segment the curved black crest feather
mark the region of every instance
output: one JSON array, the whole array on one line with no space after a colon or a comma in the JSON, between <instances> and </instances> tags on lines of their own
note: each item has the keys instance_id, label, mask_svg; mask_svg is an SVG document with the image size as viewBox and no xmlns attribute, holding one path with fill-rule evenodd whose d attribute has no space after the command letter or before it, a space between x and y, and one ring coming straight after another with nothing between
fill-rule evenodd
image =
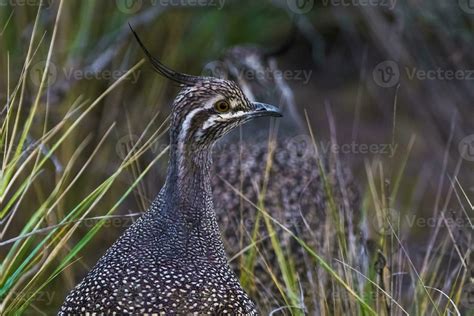
<instances>
[{"instance_id":1,"label":"curved black crest feather","mask_svg":"<svg viewBox=\"0 0 474 316\"><path fill-rule=\"evenodd\" d=\"M144 45L137 34L129 23L129 26L137 41L140 46L149 60L155 70L167 78L180 84L190 86L203 79L201 77L180 73L173 70L160 62L157 58L153 57Z\"/></svg>"}]
</instances>

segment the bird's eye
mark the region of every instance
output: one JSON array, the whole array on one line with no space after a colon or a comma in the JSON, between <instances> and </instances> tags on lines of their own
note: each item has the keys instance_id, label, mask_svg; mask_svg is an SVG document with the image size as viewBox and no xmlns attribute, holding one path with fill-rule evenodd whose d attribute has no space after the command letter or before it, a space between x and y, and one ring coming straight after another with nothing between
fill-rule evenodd
<instances>
[{"instance_id":1,"label":"bird's eye","mask_svg":"<svg viewBox=\"0 0 474 316\"><path fill-rule=\"evenodd\" d=\"M223 100L216 102L214 106L215 110L220 113L225 113L230 111L230 107L229 103Z\"/></svg>"}]
</instances>

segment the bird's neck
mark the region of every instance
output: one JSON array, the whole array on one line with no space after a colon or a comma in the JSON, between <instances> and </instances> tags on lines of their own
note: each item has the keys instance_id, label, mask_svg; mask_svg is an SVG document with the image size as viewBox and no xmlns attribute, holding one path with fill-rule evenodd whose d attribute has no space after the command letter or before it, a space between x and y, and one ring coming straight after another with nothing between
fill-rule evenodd
<instances>
[{"instance_id":1,"label":"bird's neck","mask_svg":"<svg viewBox=\"0 0 474 316\"><path fill-rule=\"evenodd\" d=\"M174 244L180 245L178 252L185 250L184 256L197 256L217 263L228 264L223 247L212 199L211 178L211 171L212 161L210 148L202 149L190 148L186 146L171 145L170 158L166 183L161 192L164 203L160 209L160 215L165 234L169 234L168 239L172 239Z\"/></svg>"},{"instance_id":2,"label":"bird's neck","mask_svg":"<svg viewBox=\"0 0 474 316\"><path fill-rule=\"evenodd\" d=\"M178 150L171 150L167 176L165 187L170 201L174 201L182 203L186 203L190 202L194 205L185 205L194 207L201 206L208 198L212 198L211 179L211 173L212 159L210 150L192 150L191 148L183 147ZM187 213L188 209L183 209L181 213Z\"/></svg>"}]
</instances>

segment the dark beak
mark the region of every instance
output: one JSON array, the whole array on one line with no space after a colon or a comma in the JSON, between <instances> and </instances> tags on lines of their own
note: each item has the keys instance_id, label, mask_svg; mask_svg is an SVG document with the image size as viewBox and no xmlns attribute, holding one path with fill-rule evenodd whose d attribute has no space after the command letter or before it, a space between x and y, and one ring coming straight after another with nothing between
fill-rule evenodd
<instances>
[{"instance_id":1,"label":"dark beak","mask_svg":"<svg viewBox=\"0 0 474 316\"><path fill-rule=\"evenodd\" d=\"M250 113L249 111L249 116L253 118L255 117L266 116L281 117L283 116L280 110L280 109L275 106L263 103L257 102L252 102L253 109Z\"/></svg>"}]
</instances>

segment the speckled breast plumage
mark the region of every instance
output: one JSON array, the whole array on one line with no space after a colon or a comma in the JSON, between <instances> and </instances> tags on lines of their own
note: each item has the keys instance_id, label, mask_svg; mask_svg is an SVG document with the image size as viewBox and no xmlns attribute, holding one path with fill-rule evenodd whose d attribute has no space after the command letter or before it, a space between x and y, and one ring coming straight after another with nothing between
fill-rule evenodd
<instances>
[{"instance_id":1,"label":"speckled breast plumage","mask_svg":"<svg viewBox=\"0 0 474 316\"><path fill-rule=\"evenodd\" d=\"M226 262L215 263L190 249L185 253L173 249L169 252L165 249L169 246L163 237L161 224L156 215L160 208L160 197L158 197L147 213L129 228L98 262L91 272L85 278L67 297L58 315L97 314L112 314L197 315L219 315L223 314L256 315L255 306L242 289L238 281Z\"/></svg>"}]
</instances>

